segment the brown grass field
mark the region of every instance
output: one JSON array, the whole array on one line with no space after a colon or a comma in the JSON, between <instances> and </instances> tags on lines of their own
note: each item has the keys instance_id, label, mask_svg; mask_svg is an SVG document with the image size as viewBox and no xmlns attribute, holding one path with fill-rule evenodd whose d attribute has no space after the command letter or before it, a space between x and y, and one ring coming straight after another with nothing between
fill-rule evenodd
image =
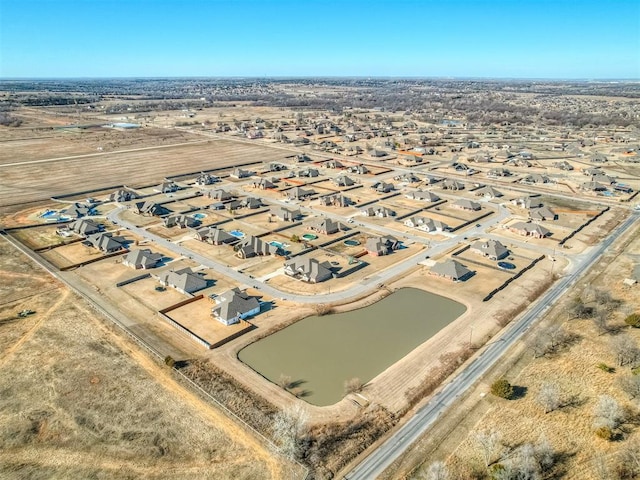
<instances>
[{"instance_id":1,"label":"brown grass field","mask_svg":"<svg viewBox=\"0 0 640 480\"><path fill-rule=\"evenodd\" d=\"M114 334L109 326L100 321L84 302L2 242L0 246L0 288L4 300L0 308L0 392L0 477L9 479L42 478L264 478L285 478L292 474L253 437L175 380L170 370L154 362L136 346ZM25 319L16 319L16 313L24 308L34 309L37 313Z\"/></svg>"}]
</instances>

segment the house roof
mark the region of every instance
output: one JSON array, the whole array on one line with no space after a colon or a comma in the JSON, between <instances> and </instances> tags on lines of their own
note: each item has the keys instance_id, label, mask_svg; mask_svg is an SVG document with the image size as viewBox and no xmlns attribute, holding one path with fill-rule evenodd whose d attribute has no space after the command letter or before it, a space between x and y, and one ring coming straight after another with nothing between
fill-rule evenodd
<instances>
[{"instance_id":1,"label":"house roof","mask_svg":"<svg viewBox=\"0 0 640 480\"><path fill-rule=\"evenodd\" d=\"M488 240L486 241L478 241L472 244L471 248L484 254L491 257L500 258L508 254L509 250L500 242L496 240Z\"/></svg>"},{"instance_id":2,"label":"house roof","mask_svg":"<svg viewBox=\"0 0 640 480\"><path fill-rule=\"evenodd\" d=\"M472 272L470 270L460 263L452 259L447 260L436 264L431 268L431 272L457 280L463 278Z\"/></svg>"},{"instance_id":3,"label":"house roof","mask_svg":"<svg viewBox=\"0 0 640 480\"><path fill-rule=\"evenodd\" d=\"M226 321L247 313L260 307L260 303L256 297L249 296L246 292L240 291L237 287L222 294L215 299L217 304L212 310L213 314Z\"/></svg>"},{"instance_id":4,"label":"house roof","mask_svg":"<svg viewBox=\"0 0 640 480\"><path fill-rule=\"evenodd\" d=\"M187 267L179 270L166 272L161 279L167 284L173 286L177 289L187 292L193 292L205 288L207 285L207 281Z\"/></svg>"},{"instance_id":5,"label":"house roof","mask_svg":"<svg viewBox=\"0 0 640 480\"><path fill-rule=\"evenodd\" d=\"M159 253L154 253L149 249L141 249L139 250L134 250L128 253L125 257L126 262L133 265L150 266L157 264L163 257L163 255Z\"/></svg>"}]
</instances>

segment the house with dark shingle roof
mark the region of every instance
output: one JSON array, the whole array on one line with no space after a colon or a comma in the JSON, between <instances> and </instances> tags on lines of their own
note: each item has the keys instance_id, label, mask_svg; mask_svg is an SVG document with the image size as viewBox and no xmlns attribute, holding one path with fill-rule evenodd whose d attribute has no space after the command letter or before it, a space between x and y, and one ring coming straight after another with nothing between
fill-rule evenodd
<instances>
[{"instance_id":1,"label":"house with dark shingle roof","mask_svg":"<svg viewBox=\"0 0 640 480\"><path fill-rule=\"evenodd\" d=\"M228 326L239 322L240 320L259 313L260 311L260 303L256 297L250 296L236 287L218 296L213 299L216 304L212 309L212 316L218 321Z\"/></svg>"},{"instance_id":2,"label":"house with dark shingle roof","mask_svg":"<svg viewBox=\"0 0 640 480\"><path fill-rule=\"evenodd\" d=\"M431 268L430 273L434 275L444 277L456 281L465 281L473 275L473 272L463 265L455 260L449 259L436 264Z\"/></svg>"},{"instance_id":3,"label":"house with dark shingle roof","mask_svg":"<svg viewBox=\"0 0 640 480\"><path fill-rule=\"evenodd\" d=\"M509 230L520 235L525 236L530 236L536 238L544 238L552 233L549 230L537 224L521 222L517 222L510 226L509 225Z\"/></svg>"},{"instance_id":4,"label":"house with dark shingle roof","mask_svg":"<svg viewBox=\"0 0 640 480\"><path fill-rule=\"evenodd\" d=\"M162 216L171 213L170 210L163 206L154 202L147 200L147 201L135 203L134 208L134 212L141 215L146 216Z\"/></svg>"},{"instance_id":5,"label":"house with dark shingle roof","mask_svg":"<svg viewBox=\"0 0 640 480\"><path fill-rule=\"evenodd\" d=\"M284 262L284 273L289 276L296 278L309 283L318 283L332 278L333 274L332 268L330 262L320 262L316 259L306 256L298 256Z\"/></svg>"},{"instance_id":6,"label":"house with dark shingle roof","mask_svg":"<svg viewBox=\"0 0 640 480\"><path fill-rule=\"evenodd\" d=\"M115 252L126 248L125 243L125 237L115 236L111 233L104 233L104 232L87 236L86 240L82 243L88 244L95 248L107 253Z\"/></svg>"},{"instance_id":7,"label":"house with dark shingle roof","mask_svg":"<svg viewBox=\"0 0 640 480\"><path fill-rule=\"evenodd\" d=\"M128 266L132 267L135 269L146 269L155 268L162 259L163 255L159 253L154 253L149 249L141 249L139 250L134 250L128 253L124 258L122 264Z\"/></svg>"},{"instance_id":8,"label":"house with dark shingle roof","mask_svg":"<svg viewBox=\"0 0 640 480\"><path fill-rule=\"evenodd\" d=\"M395 237L391 236L385 236L381 237L368 237L365 243L365 248L368 254L374 256L380 256L389 254L396 250L400 247L400 243Z\"/></svg>"},{"instance_id":9,"label":"house with dark shingle roof","mask_svg":"<svg viewBox=\"0 0 640 480\"><path fill-rule=\"evenodd\" d=\"M158 279L161 285L171 287L184 294L190 294L207 287L207 281L198 274L193 272L191 268L187 267L182 269L174 271L172 270L160 275Z\"/></svg>"},{"instance_id":10,"label":"house with dark shingle roof","mask_svg":"<svg viewBox=\"0 0 640 480\"><path fill-rule=\"evenodd\" d=\"M80 235L86 236L94 234L100 232L101 226L91 219L78 219L68 225L68 228L74 232Z\"/></svg>"},{"instance_id":11,"label":"house with dark shingle roof","mask_svg":"<svg viewBox=\"0 0 640 480\"><path fill-rule=\"evenodd\" d=\"M500 242L496 240L489 240L485 241L478 241L473 243L470 248L471 252L478 254L495 261L503 259L509 255L509 250Z\"/></svg>"},{"instance_id":12,"label":"house with dark shingle roof","mask_svg":"<svg viewBox=\"0 0 640 480\"><path fill-rule=\"evenodd\" d=\"M216 227L210 226L196 230L195 234L195 238L200 241L209 243L215 245L229 244L236 242L238 238Z\"/></svg>"}]
</instances>

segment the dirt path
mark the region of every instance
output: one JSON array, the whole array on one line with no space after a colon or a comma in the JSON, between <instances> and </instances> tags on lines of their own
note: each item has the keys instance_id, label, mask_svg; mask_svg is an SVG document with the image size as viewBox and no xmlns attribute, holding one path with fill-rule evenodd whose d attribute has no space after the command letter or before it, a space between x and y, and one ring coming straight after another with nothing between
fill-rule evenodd
<instances>
[{"instance_id":1,"label":"dirt path","mask_svg":"<svg viewBox=\"0 0 640 480\"><path fill-rule=\"evenodd\" d=\"M199 413L208 421L222 431L229 437L242 444L264 462L271 474L271 479L278 479L282 477L280 461L255 437L202 399L175 380L169 370L161 367L146 354L133 345L129 341L114 334L101 323L96 322L97 326L107 335L111 342L129 356L155 380L160 385L172 394L179 398L181 404L186 404ZM88 310L85 305L77 305L91 317L96 314L92 311Z\"/></svg>"},{"instance_id":2,"label":"dirt path","mask_svg":"<svg viewBox=\"0 0 640 480\"><path fill-rule=\"evenodd\" d=\"M6 363L6 362L12 355L17 350L36 333L45 320L47 320L67 299L70 293L68 289L63 289L62 293L58 300L47 311L43 313L34 325L28 330L25 333L15 344L2 353L0 357L0 367Z\"/></svg>"}]
</instances>

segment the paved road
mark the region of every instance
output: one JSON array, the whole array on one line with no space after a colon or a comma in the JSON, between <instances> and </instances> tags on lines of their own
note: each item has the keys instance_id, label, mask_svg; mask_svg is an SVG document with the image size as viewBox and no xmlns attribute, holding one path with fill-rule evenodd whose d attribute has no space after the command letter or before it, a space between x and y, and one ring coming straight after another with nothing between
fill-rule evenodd
<instances>
[{"instance_id":1,"label":"paved road","mask_svg":"<svg viewBox=\"0 0 640 480\"><path fill-rule=\"evenodd\" d=\"M542 297L498 339L489 344L475 360L440 391L406 423L400 428L384 443L343 478L349 480L369 480L377 477L429 428L457 399L486 373L497 361L547 309L551 307L588 268L592 266L617 238L630 228L640 217L640 212L636 212L616 229L614 233L573 264L571 273L563 278Z\"/></svg>"},{"instance_id":2,"label":"paved road","mask_svg":"<svg viewBox=\"0 0 640 480\"><path fill-rule=\"evenodd\" d=\"M163 238L131 223L122 219L119 214L127 207L120 207L110 212L107 217L112 223L122 226L137 235L143 238L162 246L179 256L189 258L244 285L255 287L272 297L304 303L330 303L358 297L370 291L378 284L383 283L403 273L413 267L422 259L439 254L454 246L458 243L457 237L447 239L422 252L419 256L413 256L386 269L364 279L359 283L350 287L348 291L342 291L322 294L304 295L281 291L268 284L253 278L231 267L217 262L205 256L199 254L183 246ZM499 215L489 222L499 221ZM474 227L475 230L480 230L480 227Z\"/></svg>"}]
</instances>

